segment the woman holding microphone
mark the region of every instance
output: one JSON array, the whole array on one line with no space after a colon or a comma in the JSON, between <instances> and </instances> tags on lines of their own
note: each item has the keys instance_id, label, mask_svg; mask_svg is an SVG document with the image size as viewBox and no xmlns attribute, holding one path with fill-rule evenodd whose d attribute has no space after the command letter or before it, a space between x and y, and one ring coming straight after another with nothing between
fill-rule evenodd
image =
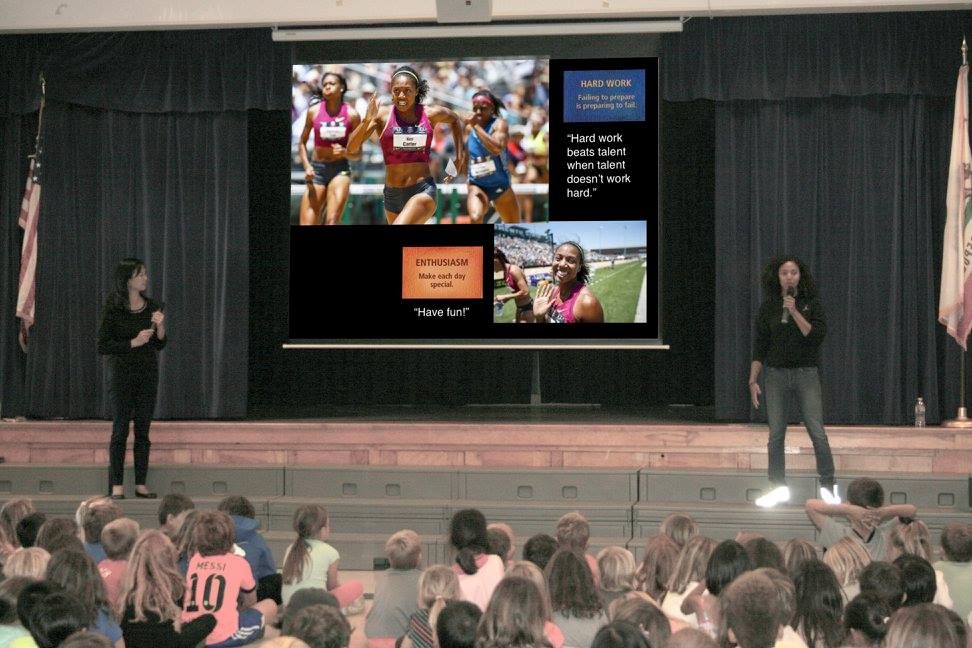
<instances>
[{"instance_id":1,"label":"woman holding microphone","mask_svg":"<svg viewBox=\"0 0 972 648\"><path fill-rule=\"evenodd\" d=\"M154 411L158 380L158 352L166 346L167 338L163 303L151 299L145 294L148 280L144 262L135 258L126 258L119 263L115 271L115 285L107 300L98 334L98 350L100 354L111 356L112 374L111 382L114 417L109 450L110 465L109 476L110 496L114 499L124 499L123 479L124 461L130 421L134 421L134 436L135 496L142 498L156 498L156 494L147 490L146 481L150 451L149 428Z\"/></svg>"}]
</instances>

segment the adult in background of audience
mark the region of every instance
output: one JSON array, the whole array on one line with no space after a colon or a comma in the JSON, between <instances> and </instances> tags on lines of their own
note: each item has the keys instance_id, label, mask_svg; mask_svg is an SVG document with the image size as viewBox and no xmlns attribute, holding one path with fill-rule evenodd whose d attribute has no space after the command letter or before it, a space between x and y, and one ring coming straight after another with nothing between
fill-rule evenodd
<instances>
[{"instance_id":1,"label":"adult in background of audience","mask_svg":"<svg viewBox=\"0 0 972 648\"><path fill-rule=\"evenodd\" d=\"M107 298L98 335L98 353L111 356L112 374L111 390L114 409L114 417L109 450L109 483L111 496L116 499L124 499L123 479L124 461L130 421L134 421L135 497L155 498L156 494L149 491L146 485L150 448L149 430L155 406L158 381L158 353L168 342L163 303L147 297L148 277L144 261L130 257L122 260L115 269L113 290Z\"/></svg>"}]
</instances>

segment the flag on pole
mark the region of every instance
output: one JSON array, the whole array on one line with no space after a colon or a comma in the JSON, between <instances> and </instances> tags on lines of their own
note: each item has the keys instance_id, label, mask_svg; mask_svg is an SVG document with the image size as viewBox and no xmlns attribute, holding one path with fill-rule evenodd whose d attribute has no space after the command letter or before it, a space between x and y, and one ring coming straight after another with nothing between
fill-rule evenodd
<instances>
[{"instance_id":1,"label":"flag on pole","mask_svg":"<svg viewBox=\"0 0 972 648\"><path fill-rule=\"evenodd\" d=\"M21 319L19 337L21 348L26 352L29 338L29 330L35 320L35 299L37 248L37 226L40 208L41 188L39 177L38 150L31 159L26 186L18 221L19 226L24 229L19 277L16 316Z\"/></svg>"},{"instance_id":2,"label":"flag on pole","mask_svg":"<svg viewBox=\"0 0 972 648\"><path fill-rule=\"evenodd\" d=\"M944 236L942 270L939 309L939 322L945 325L948 332L965 351L969 333L972 328L972 157L969 140L968 65L962 65L959 71L956 93L946 202L947 212Z\"/></svg>"}]
</instances>

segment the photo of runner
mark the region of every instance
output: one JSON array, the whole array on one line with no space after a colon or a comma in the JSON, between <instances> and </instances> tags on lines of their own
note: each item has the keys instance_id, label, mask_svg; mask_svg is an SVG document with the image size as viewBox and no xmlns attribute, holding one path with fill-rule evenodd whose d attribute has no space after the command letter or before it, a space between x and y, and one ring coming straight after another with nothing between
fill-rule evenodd
<instances>
[{"instance_id":1,"label":"photo of runner","mask_svg":"<svg viewBox=\"0 0 972 648\"><path fill-rule=\"evenodd\" d=\"M506 259L503 269L497 266L494 253L494 303L502 303L504 308L495 310L493 321L497 323L520 322L519 305L525 303L528 296L533 302L534 323L641 323L647 321L647 265L646 226L643 221L578 221L495 226L494 248L502 251ZM512 282L519 290L514 290L507 279L506 265L522 272L523 282ZM523 294L524 283L529 295ZM519 293L515 300L508 296Z\"/></svg>"}]
</instances>

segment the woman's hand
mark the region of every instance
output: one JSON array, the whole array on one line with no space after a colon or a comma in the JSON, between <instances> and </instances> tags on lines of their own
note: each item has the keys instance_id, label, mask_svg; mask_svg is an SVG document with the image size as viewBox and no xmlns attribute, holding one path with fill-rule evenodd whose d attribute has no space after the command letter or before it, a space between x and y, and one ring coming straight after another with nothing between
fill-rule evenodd
<instances>
[{"instance_id":1,"label":"woman's hand","mask_svg":"<svg viewBox=\"0 0 972 648\"><path fill-rule=\"evenodd\" d=\"M783 306L791 315L795 315L797 311L796 308L796 302L795 297L790 295L786 295L783 299Z\"/></svg>"},{"instance_id":2,"label":"woman's hand","mask_svg":"<svg viewBox=\"0 0 972 648\"><path fill-rule=\"evenodd\" d=\"M378 95L376 92L368 101L365 115L363 119L364 122L369 124L375 120L378 114L379 106L379 100Z\"/></svg>"},{"instance_id":3,"label":"woman's hand","mask_svg":"<svg viewBox=\"0 0 972 648\"><path fill-rule=\"evenodd\" d=\"M758 410L760 406L761 388L757 382L750 382L749 385L749 390L752 404L754 408Z\"/></svg>"},{"instance_id":4,"label":"woman's hand","mask_svg":"<svg viewBox=\"0 0 972 648\"><path fill-rule=\"evenodd\" d=\"M130 344L133 349L144 345L151 339L155 332L153 328L150 328L139 331L135 338L131 339Z\"/></svg>"},{"instance_id":5,"label":"woman's hand","mask_svg":"<svg viewBox=\"0 0 972 648\"><path fill-rule=\"evenodd\" d=\"M541 322L546 321L546 316L552 305L554 291L555 289L552 283L542 283L538 289L534 298L533 311L537 322Z\"/></svg>"},{"instance_id":6,"label":"woman's hand","mask_svg":"<svg viewBox=\"0 0 972 648\"><path fill-rule=\"evenodd\" d=\"M312 166L308 165L305 169L305 184L312 184L316 174L315 170Z\"/></svg>"}]
</instances>

